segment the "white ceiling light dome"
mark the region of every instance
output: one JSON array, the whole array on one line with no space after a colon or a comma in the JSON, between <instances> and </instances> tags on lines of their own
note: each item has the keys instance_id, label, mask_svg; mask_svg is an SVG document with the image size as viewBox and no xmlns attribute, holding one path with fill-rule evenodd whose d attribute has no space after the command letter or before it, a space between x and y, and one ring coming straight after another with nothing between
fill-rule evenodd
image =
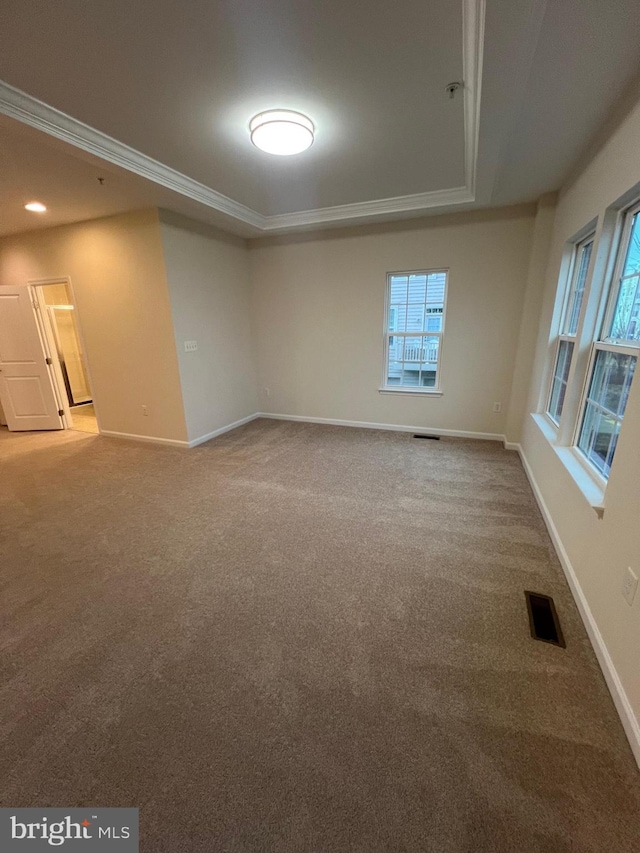
<instances>
[{"instance_id":1,"label":"white ceiling light dome","mask_svg":"<svg viewBox=\"0 0 640 853\"><path fill-rule=\"evenodd\" d=\"M260 113L252 118L249 124L252 143L260 149L268 153L278 155L291 155L299 153L309 148L313 143L315 130L313 122L303 114L288 110L271 110Z\"/></svg>"}]
</instances>

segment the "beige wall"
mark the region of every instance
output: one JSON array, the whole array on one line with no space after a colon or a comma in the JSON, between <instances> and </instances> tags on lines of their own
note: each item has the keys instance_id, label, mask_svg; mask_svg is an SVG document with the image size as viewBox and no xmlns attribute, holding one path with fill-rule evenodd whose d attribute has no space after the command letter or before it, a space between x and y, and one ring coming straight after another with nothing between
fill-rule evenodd
<instances>
[{"instance_id":1,"label":"beige wall","mask_svg":"<svg viewBox=\"0 0 640 853\"><path fill-rule=\"evenodd\" d=\"M523 417L527 409L527 400L531 373L535 355L539 321L544 291L544 283L549 261L549 256L557 199L557 194L548 194L539 199L532 239L528 270L519 329L517 351L514 364L506 423L505 436L509 443L516 443L520 440Z\"/></svg>"},{"instance_id":2,"label":"beige wall","mask_svg":"<svg viewBox=\"0 0 640 853\"><path fill-rule=\"evenodd\" d=\"M153 210L131 213L7 238L0 241L0 284L25 285L31 280L69 276L72 283L101 429L111 431L181 441L187 440L185 424L157 211ZM148 416L142 414L142 404L147 406Z\"/></svg>"},{"instance_id":3,"label":"beige wall","mask_svg":"<svg viewBox=\"0 0 640 853\"><path fill-rule=\"evenodd\" d=\"M245 241L162 210L161 215L161 234L173 315L174 329L189 440L196 440L254 414L257 408L253 339L250 322L249 258ZM184 341L197 341L197 352L185 352Z\"/></svg>"},{"instance_id":4,"label":"beige wall","mask_svg":"<svg viewBox=\"0 0 640 853\"><path fill-rule=\"evenodd\" d=\"M435 217L416 222L330 232L323 235L274 240L259 240L251 243L254 325L256 333L260 410L272 413L494 434L504 433L536 208L526 207ZM386 272L417 269L450 268L446 323L442 360L442 398L402 394L379 394L383 364L383 321ZM494 401L502 403L502 414L492 412Z\"/></svg>"},{"instance_id":5,"label":"beige wall","mask_svg":"<svg viewBox=\"0 0 640 853\"><path fill-rule=\"evenodd\" d=\"M632 389L606 494L604 518L599 519L530 415L525 413L522 429L522 448L559 535L637 720L640 720L640 594L631 608L621 595L623 574L628 566L640 573L640 380L636 378ZM545 373L560 266L565 243L597 215L602 220L605 209L640 181L640 103L612 132L608 141L595 155L579 176L561 194L556 214L535 362L529 391L528 412L535 411Z\"/></svg>"}]
</instances>

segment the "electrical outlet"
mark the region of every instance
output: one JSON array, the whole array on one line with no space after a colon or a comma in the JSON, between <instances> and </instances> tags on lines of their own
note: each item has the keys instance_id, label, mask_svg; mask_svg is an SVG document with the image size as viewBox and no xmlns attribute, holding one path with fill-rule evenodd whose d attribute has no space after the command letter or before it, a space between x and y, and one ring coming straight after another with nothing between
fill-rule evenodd
<instances>
[{"instance_id":1,"label":"electrical outlet","mask_svg":"<svg viewBox=\"0 0 640 853\"><path fill-rule=\"evenodd\" d=\"M501 402L494 402L493 405L493 412L496 413L501 413Z\"/></svg>"},{"instance_id":2,"label":"electrical outlet","mask_svg":"<svg viewBox=\"0 0 640 853\"><path fill-rule=\"evenodd\" d=\"M267 397L271 396L270 395L270 390L268 387L264 387L263 390L264 395Z\"/></svg>"},{"instance_id":3,"label":"electrical outlet","mask_svg":"<svg viewBox=\"0 0 640 853\"><path fill-rule=\"evenodd\" d=\"M630 567L628 567L624 577L622 589L622 595L630 606L633 604L634 599L638 586L638 577Z\"/></svg>"},{"instance_id":4,"label":"electrical outlet","mask_svg":"<svg viewBox=\"0 0 640 853\"><path fill-rule=\"evenodd\" d=\"M141 406L142 410L142 415L144 416L148 416L148 409L146 404L144 404Z\"/></svg>"},{"instance_id":5,"label":"electrical outlet","mask_svg":"<svg viewBox=\"0 0 640 853\"><path fill-rule=\"evenodd\" d=\"M184 341L184 346L185 352L192 352L197 350L197 341L193 340L191 341Z\"/></svg>"}]
</instances>

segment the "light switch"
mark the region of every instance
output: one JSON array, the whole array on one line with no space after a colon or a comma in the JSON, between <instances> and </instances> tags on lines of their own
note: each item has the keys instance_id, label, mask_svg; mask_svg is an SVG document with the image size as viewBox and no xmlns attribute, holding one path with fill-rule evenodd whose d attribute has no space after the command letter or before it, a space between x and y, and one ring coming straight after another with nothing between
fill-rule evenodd
<instances>
[{"instance_id":1,"label":"light switch","mask_svg":"<svg viewBox=\"0 0 640 853\"><path fill-rule=\"evenodd\" d=\"M184 348L186 352L192 352L197 350L197 343L196 339L191 341L185 341L184 344Z\"/></svg>"}]
</instances>

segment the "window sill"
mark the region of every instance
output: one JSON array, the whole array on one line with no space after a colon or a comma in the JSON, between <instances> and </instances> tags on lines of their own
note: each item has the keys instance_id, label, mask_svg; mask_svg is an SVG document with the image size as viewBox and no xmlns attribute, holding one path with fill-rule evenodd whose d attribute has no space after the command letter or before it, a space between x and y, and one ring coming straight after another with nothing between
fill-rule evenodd
<instances>
[{"instance_id":1,"label":"window sill","mask_svg":"<svg viewBox=\"0 0 640 853\"><path fill-rule=\"evenodd\" d=\"M379 394L403 394L439 397L443 396L443 392L437 389L404 387L396 386L383 386L378 389Z\"/></svg>"},{"instance_id":2,"label":"window sill","mask_svg":"<svg viewBox=\"0 0 640 853\"><path fill-rule=\"evenodd\" d=\"M536 413L531 413L532 418L545 438L553 449L556 455L574 481L586 500L599 517L602 518L604 513L604 500L605 490L588 471L577 455L573 448L564 446L557 446L556 441L556 432L545 415Z\"/></svg>"}]
</instances>

